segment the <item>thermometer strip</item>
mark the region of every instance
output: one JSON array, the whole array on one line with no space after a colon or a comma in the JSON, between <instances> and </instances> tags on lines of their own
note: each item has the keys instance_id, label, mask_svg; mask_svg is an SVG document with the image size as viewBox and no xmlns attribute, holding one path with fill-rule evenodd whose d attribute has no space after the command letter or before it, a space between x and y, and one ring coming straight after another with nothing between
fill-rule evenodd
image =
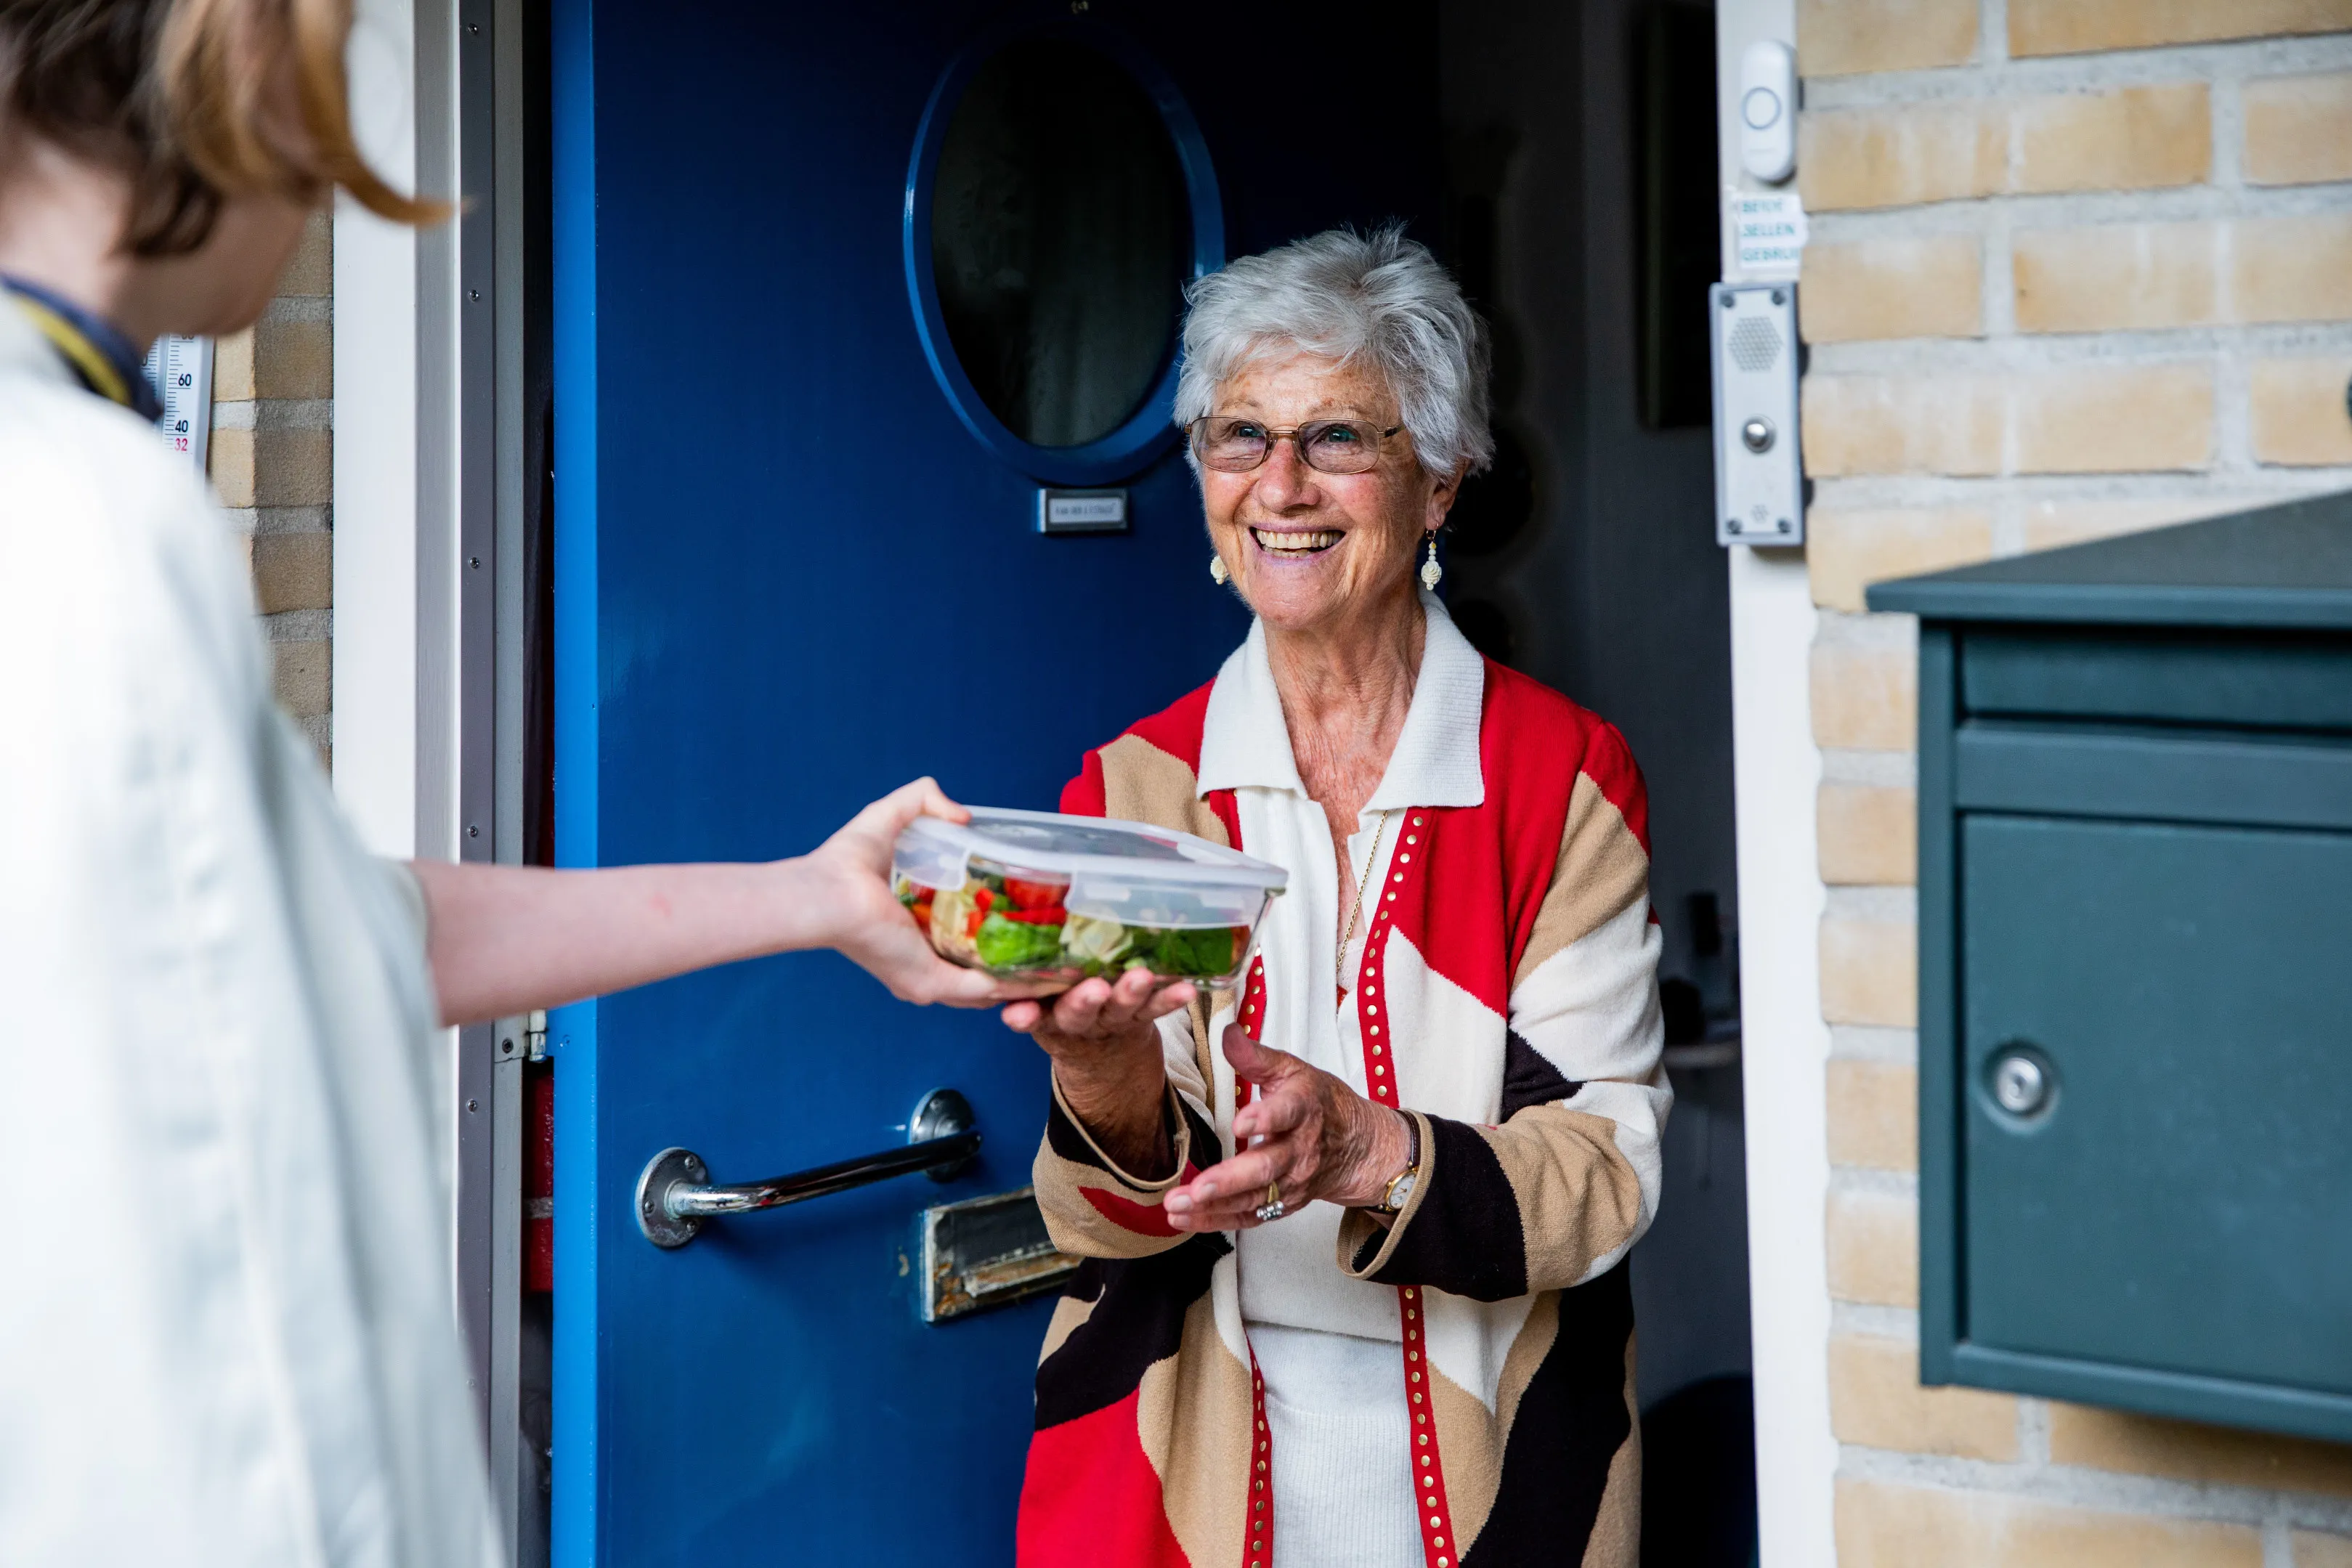
<instances>
[{"instance_id":1,"label":"thermometer strip","mask_svg":"<svg viewBox=\"0 0 2352 1568\"><path fill-rule=\"evenodd\" d=\"M206 470L213 387L214 345L210 338L165 335L157 340L146 361L146 374L158 392L164 410L157 425L174 451L189 455L201 474Z\"/></svg>"}]
</instances>

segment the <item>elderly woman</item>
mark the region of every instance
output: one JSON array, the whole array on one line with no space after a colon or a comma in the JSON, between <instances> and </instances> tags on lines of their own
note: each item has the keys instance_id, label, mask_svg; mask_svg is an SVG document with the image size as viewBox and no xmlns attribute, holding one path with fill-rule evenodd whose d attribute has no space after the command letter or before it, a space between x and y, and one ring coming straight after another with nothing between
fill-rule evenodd
<instances>
[{"instance_id":1,"label":"elderly woman","mask_svg":"<svg viewBox=\"0 0 2352 1568\"><path fill-rule=\"evenodd\" d=\"M1642 780L1619 733L1555 692L1479 659L1432 593L1434 538L1463 479L1489 455L1482 326L1426 250L1388 231L1326 234L1234 265L1193 290L1177 410L1203 493L1214 574L1247 601L1257 622L1213 682L1088 756L1063 809L1152 821L1234 845L1290 870L1241 992L1199 995L1134 974L1005 1010L1053 1059L1053 1097L1034 1185L1056 1244L1088 1260L1053 1319L1043 1354L1020 1535L1024 1563L1384 1567L1635 1562L1639 1479L1625 1255L1655 1214L1665 1113Z\"/></svg>"}]
</instances>

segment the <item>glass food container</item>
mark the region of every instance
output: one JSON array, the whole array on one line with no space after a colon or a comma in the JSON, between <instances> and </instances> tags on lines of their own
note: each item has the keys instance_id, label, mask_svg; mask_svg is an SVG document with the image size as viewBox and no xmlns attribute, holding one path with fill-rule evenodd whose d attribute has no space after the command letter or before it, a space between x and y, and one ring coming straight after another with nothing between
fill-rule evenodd
<instances>
[{"instance_id":1,"label":"glass food container","mask_svg":"<svg viewBox=\"0 0 2352 1568\"><path fill-rule=\"evenodd\" d=\"M944 958L1008 978L1067 982L1143 967L1163 980L1231 986L1244 972L1259 922L1288 878L1285 870L1181 831L1116 820L997 809L975 809L968 826L921 817L902 832L893 849L893 887Z\"/></svg>"}]
</instances>

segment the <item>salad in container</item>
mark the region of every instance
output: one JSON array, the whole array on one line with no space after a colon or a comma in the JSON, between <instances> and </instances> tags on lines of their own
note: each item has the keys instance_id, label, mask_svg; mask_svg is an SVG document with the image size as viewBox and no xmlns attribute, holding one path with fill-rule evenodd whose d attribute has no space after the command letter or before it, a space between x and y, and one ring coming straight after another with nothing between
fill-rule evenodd
<instances>
[{"instance_id":1,"label":"salad in container","mask_svg":"<svg viewBox=\"0 0 2352 1568\"><path fill-rule=\"evenodd\" d=\"M979 807L965 826L920 817L900 834L893 849L893 887L943 958L1009 979L1066 982L1144 968L1161 980L1219 986L1234 984L1245 969L1258 924L1287 880L1286 870L1190 834L1132 821Z\"/></svg>"}]
</instances>

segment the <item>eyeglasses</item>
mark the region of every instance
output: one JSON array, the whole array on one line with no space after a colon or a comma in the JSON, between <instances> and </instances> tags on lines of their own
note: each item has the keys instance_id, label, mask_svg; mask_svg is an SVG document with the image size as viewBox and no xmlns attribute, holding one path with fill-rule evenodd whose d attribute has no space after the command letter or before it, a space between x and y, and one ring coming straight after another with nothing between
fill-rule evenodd
<instances>
[{"instance_id":1,"label":"eyeglasses","mask_svg":"<svg viewBox=\"0 0 2352 1568\"><path fill-rule=\"evenodd\" d=\"M1385 442L1402 430L1402 425L1381 429L1364 420L1314 421L1294 427L1273 427L1245 417L1209 416L1195 421L1189 429L1192 452L1204 466L1223 472L1251 472L1265 462L1277 440L1291 439L1301 460L1310 468L1330 474L1360 474L1377 466Z\"/></svg>"}]
</instances>

